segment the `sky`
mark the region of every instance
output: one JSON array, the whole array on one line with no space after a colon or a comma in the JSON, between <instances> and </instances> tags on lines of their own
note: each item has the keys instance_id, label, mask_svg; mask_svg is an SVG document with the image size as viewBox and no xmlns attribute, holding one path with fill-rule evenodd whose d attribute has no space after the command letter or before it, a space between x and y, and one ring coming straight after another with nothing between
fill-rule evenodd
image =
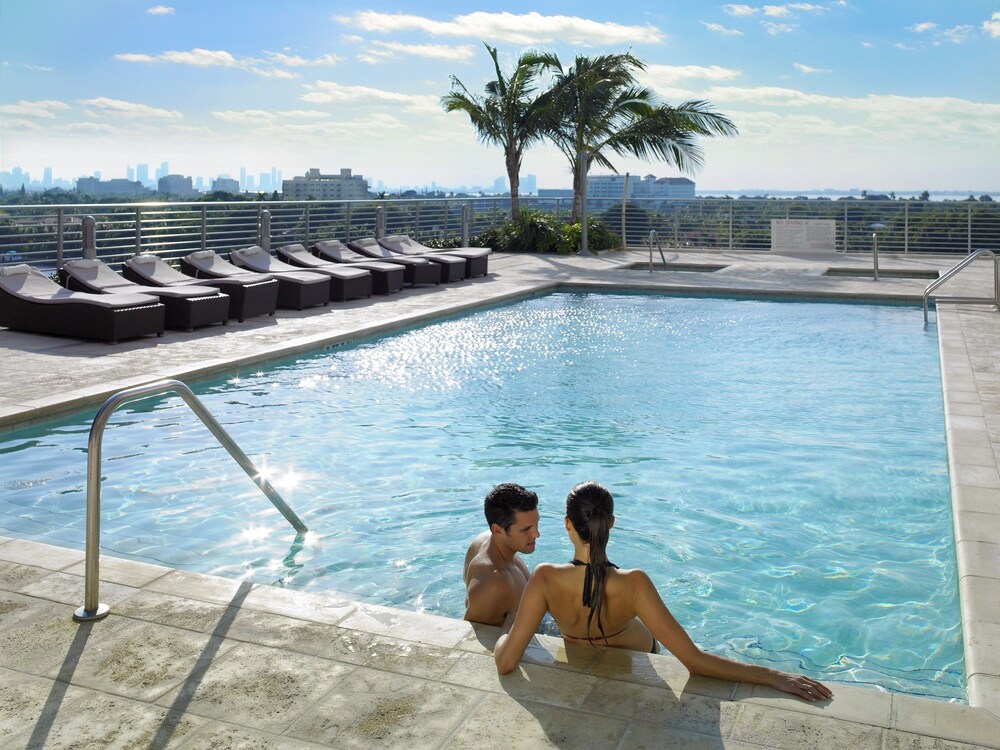
<instances>
[{"instance_id":1,"label":"sky","mask_svg":"<svg viewBox=\"0 0 1000 750\"><path fill-rule=\"evenodd\" d=\"M963 190L980 193L1000 188L1000 0L835 0L771 4L678 0L623 4L589 0L485 3L397 0L392 4L307 0L164 0L164 4L123 0L0 0L0 172L20 167L39 179L45 166L66 180L100 171L102 178L125 177L128 166L169 162L171 173L209 177L280 170L286 179L313 166L328 174L348 167L375 186L489 186L504 172L502 151L479 143L466 115L444 112L439 103L454 75L477 95L495 74L482 42L497 46L506 66L528 48L555 52L568 69L576 56L630 51L647 65L638 78L668 104L703 98L736 123L739 136L702 140L704 166L690 174L700 190L773 189ZM535 174L539 188L569 187L569 164L551 145L538 145L525 153L522 175ZM682 176L674 166L613 156L619 173Z\"/></svg>"}]
</instances>

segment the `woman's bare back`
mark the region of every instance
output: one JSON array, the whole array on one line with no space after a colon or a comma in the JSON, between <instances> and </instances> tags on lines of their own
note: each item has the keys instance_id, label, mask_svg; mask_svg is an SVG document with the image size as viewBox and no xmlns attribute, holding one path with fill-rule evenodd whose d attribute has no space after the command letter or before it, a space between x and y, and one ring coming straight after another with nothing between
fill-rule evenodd
<instances>
[{"instance_id":1,"label":"woman's bare back","mask_svg":"<svg viewBox=\"0 0 1000 750\"><path fill-rule=\"evenodd\" d=\"M631 578L634 572L608 567L601 616L602 633L595 614L588 633L587 624L590 608L582 603L586 569L584 565L564 564L541 564L535 571L540 576L548 609L566 641L591 643L648 652L652 650L655 642L650 632L637 617L633 604L635 586Z\"/></svg>"}]
</instances>

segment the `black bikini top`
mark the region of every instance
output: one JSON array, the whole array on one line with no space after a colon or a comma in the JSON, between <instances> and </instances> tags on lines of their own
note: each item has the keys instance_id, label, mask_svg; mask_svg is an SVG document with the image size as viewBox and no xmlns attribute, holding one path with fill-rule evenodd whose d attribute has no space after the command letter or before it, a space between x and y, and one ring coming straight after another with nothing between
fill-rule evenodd
<instances>
[{"instance_id":1,"label":"black bikini top","mask_svg":"<svg viewBox=\"0 0 1000 750\"><path fill-rule=\"evenodd\" d=\"M570 562L575 566L585 566L585 571L583 587L582 600L583 605L589 608L591 607L591 600L590 596L592 577L592 572L590 564L575 558ZM606 567L618 569L618 566L608 561Z\"/></svg>"}]
</instances>

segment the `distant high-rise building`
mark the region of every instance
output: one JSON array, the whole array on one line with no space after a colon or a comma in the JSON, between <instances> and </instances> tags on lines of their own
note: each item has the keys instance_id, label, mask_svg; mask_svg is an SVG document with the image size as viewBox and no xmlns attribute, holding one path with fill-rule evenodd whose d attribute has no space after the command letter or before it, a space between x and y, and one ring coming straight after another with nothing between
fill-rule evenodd
<instances>
[{"instance_id":1,"label":"distant high-rise building","mask_svg":"<svg viewBox=\"0 0 1000 750\"><path fill-rule=\"evenodd\" d=\"M164 161L156 171L155 175L157 180L169 174L169 166L168 162Z\"/></svg>"},{"instance_id":2,"label":"distant high-rise building","mask_svg":"<svg viewBox=\"0 0 1000 750\"><path fill-rule=\"evenodd\" d=\"M52 167L46 167L43 169L42 188L51 188L53 183L52 178Z\"/></svg>"},{"instance_id":3,"label":"distant high-rise building","mask_svg":"<svg viewBox=\"0 0 1000 750\"><path fill-rule=\"evenodd\" d=\"M695 183L687 178L658 178L651 174L640 178L633 176L629 177L627 188L625 184L626 175L590 175L587 179L587 192L588 200L603 200L611 202L620 202L626 190L625 199L640 198L674 200L695 199Z\"/></svg>"},{"instance_id":4,"label":"distant high-rise building","mask_svg":"<svg viewBox=\"0 0 1000 750\"><path fill-rule=\"evenodd\" d=\"M144 163L136 164L135 175L135 179L143 185L148 186L150 182L149 177L149 169L148 165Z\"/></svg>"},{"instance_id":5,"label":"distant high-rise building","mask_svg":"<svg viewBox=\"0 0 1000 750\"><path fill-rule=\"evenodd\" d=\"M367 181L360 175L352 175L351 169L341 169L339 175L321 174L319 168L308 169L305 175L282 181L282 200L341 200L364 199L369 197L369 189Z\"/></svg>"},{"instance_id":6,"label":"distant high-rise building","mask_svg":"<svg viewBox=\"0 0 1000 750\"><path fill-rule=\"evenodd\" d=\"M128 166L126 170L126 174L128 181L135 181L135 170L132 166Z\"/></svg>"},{"instance_id":7,"label":"distant high-rise building","mask_svg":"<svg viewBox=\"0 0 1000 750\"><path fill-rule=\"evenodd\" d=\"M97 197L114 197L135 198L148 196L149 192L140 182L121 179L115 179L103 181L95 177L82 177L77 180L76 190L79 194Z\"/></svg>"},{"instance_id":8,"label":"distant high-rise building","mask_svg":"<svg viewBox=\"0 0 1000 750\"><path fill-rule=\"evenodd\" d=\"M227 176L221 176L213 180L211 188L213 192L225 192L235 194L240 194L240 186L238 180L230 178Z\"/></svg>"},{"instance_id":9,"label":"distant high-rise building","mask_svg":"<svg viewBox=\"0 0 1000 750\"><path fill-rule=\"evenodd\" d=\"M263 172L259 174L258 190L263 191L268 191L272 189L271 177L270 173Z\"/></svg>"},{"instance_id":10,"label":"distant high-rise building","mask_svg":"<svg viewBox=\"0 0 1000 750\"><path fill-rule=\"evenodd\" d=\"M192 178L188 176L176 175L166 175L158 179L158 192L168 196L185 197L189 197L194 196L195 192L192 182Z\"/></svg>"},{"instance_id":11,"label":"distant high-rise building","mask_svg":"<svg viewBox=\"0 0 1000 750\"><path fill-rule=\"evenodd\" d=\"M493 186L493 192L498 194L503 193L507 191L506 178L502 176L495 178Z\"/></svg>"},{"instance_id":12,"label":"distant high-rise building","mask_svg":"<svg viewBox=\"0 0 1000 750\"><path fill-rule=\"evenodd\" d=\"M529 174L524 176L524 178L520 180L519 192L525 194L537 194L537 175Z\"/></svg>"},{"instance_id":13,"label":"distant high-rise building","mask_svg":"<svg viewBox=\"0 0 1000 750\"><path fill-rule=\"evenodd\" d=\"M250 191L255 191L255 178L251 175L247 175L245 178L246 183L245 186L245 190Z\"/></svg>"},{"instance_id":14,"label":"distant high-rise building","mask_svg":"<svg viewBox=\"0 0 1000 750\"><path fill-rule=\"evenodd\" d=\"M206 189L205 188L204 177L200 176L195 179L195 187L197 191L202 192Z\"/></svg>"},{"instance_id":15,"label":"distant high-rise building","mask_svg":"<svg viewBox=\"0 0 1000 750\"><path fill-rule=\"evenodd\" d=\"M241 190L247 190L249 189L247 180L246 167L240 167L239 175L239 179Z\"/></svg>"}]
</instances>

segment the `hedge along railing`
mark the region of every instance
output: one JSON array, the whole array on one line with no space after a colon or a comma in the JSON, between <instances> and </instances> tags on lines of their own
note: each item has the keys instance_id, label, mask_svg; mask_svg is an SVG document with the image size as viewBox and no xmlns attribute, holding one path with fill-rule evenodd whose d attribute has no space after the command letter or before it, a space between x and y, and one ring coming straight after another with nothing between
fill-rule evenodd
<instances>
[{"instance_id":1,"label":"hedge along railing","mask_svg":"<svg viewBox=\"0 0 1000 750\"><path fill-rule=\"evenodd\" d=\"M422 241L478 236L510 218L510 198L500 196L444 199L286 202L156 203L0 206L0 264L27 262L52 271L66 259L80 257L82 246L81 220L88 214L96 219L99 257L114 265L137 253L153 252L170 260L204 248L221 252L260 243L261 212L268 210L272 245L332 238L349 240L376 234L378 209L382 209L386 234L407 233ZM756 199L632 200L622 209L620 201L597 199L587 201L589 218L603 221L620 236L624 233L628 247L643 247L650 230L655 230L662 244L677 247L767 251L770 247L770 219L804 218L833 219L836 223L837 248L849 252L872 252L871 224L885 224L879 231L880 252L967 254L977 248L1000 249L1000 203L973 201L782 200ZM559 221L570 218L571 198L521 197L522 211L540 211Z\"/></svg>"}]
</instances>

